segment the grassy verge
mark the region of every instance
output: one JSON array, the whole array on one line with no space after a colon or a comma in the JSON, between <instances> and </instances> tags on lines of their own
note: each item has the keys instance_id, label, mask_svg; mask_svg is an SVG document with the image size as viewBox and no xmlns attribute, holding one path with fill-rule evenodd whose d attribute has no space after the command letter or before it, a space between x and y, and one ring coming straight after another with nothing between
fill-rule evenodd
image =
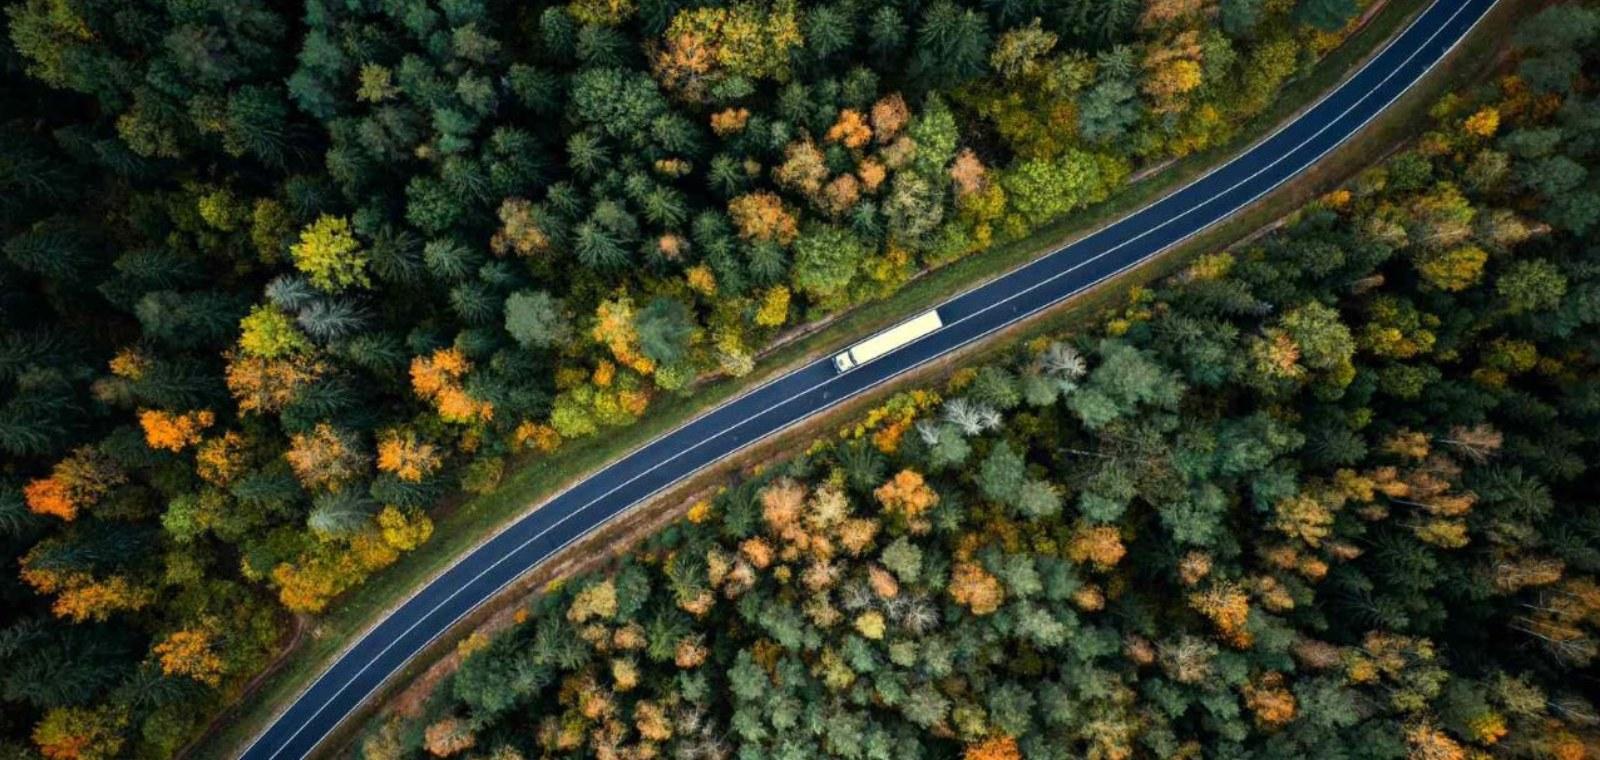
<instances>
[{"instance_id":1,"label":"grassy verge","mask_svg":"<svg viewBox=\"0 0 1600 760\"><path fill-rule=\"evenodd\" d=\"M706 383L691 397L660 400L641 421L631 427L571 445L556 455L517 469L494 494L455 503L438 518L434 539L332 606L247 699L219 721L217 730L192 748L191 757L233 756L353 639L416 588L497 529L570 482L749 387L840 344L1024 262L1085 232L1110 222L1199 175L1294 114L1340 80L1426 4L1426 0L1393 0L1361 30L1324 60L1312 74L1286 88L1274 108L1257 119L1232 146L1189 157L1166 167L1094 208L1064 218L1028 238L974 255L913 281L893 297L857 309L815 333L771 353L750 377ZM1324 162L1313 175L1291 183L1251 209L1146 266L960 356L962 362L991 351L1014 336L1055 329L1105 305L1126 285L1159 277L1182 265L1191 255L1226 244L1295 208L1316 188L1343 177L1412 130L1429 100L1477 73L1499 41L1491 30L1505 27L1491 19L1457 55L1451 66L1397 105L1357 140ZM930 372L945 371L953 360L946 360L808 425L801 434L855 412L896 387L927 382ZM1513 0L1494 13L1532 5L1532 0ZM760 449L739 459L760 455Z\"/></svg>"}]
</instances>

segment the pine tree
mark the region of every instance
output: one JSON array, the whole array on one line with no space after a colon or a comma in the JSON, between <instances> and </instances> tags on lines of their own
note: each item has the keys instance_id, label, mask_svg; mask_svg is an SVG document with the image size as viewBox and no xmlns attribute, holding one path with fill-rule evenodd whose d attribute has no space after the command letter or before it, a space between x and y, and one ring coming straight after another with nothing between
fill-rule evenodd
<instances>
[{"instance_id":1,"label":"pine tree","mask_svg":"<svg viewBox=\"0 0 1600 760\"><path fill-rule=\"evenodd\" d=\"M988 26L984 18L970 9L963 9L948 0L942 0L931 5L923 12L917 31L916 71L933 86L945 85L964 80L982 73L987 60L990 41Z\"/></svg>"},{"instance_id":2,"label":"pine tree","mask_svg":"<svg viewBox=\"0 0 1600 760\"><path fill-rule=\"evenodd\" d=\"M1353 0L1300 0L1294 9L1295 18L1301 22L1325 31L1336 31L1344 26L1346 22L1355 15L1357 9Z\"/></svg>"},{"instance_id":3,"label":"pine tree","mask_svg":"<svg viewBox=\"0 0 1600 760\"><path fill-rule=\"evenodd\" d=\"M1247 38L1261 20L1261 0L1223 0L1220 9L1220 18L1223 30L1231 37L1236 39Z\"/></svg>"},{"instance_id":4,"label":"pine tree","mask_svg":"<svg viewBox=\"0 0 1600 760\"><path fill-rule=\"evenodd\" d=\"M682 361L688 355L689 341L695 330L693 316L687 306L675 299L659 298L653 300L637 313L635 324L640 348L643 354L659 365L669 365Z\"/></svg>"},{"instance_id":5,"label":"pine tree","mask_svg":"<svg viewBox=\"0 0 1600 760\"><path fill-rule=\"evenodd\" d=\"M318 342L326 343L353 336L370 325L368 312L354 300L346 298L325 298L314 301L300 311L296 321L309 337Z\"/></svg>"},{"instance_id":6,"label":"pine tree","mask_svg":"<svg viewBox=\"0 0 1600 760\"><path fill-rule=\"evenodd\" d=\"M255 85L247 85L230 94L228 100L224 143L228 150L237 155L249 155L274 168L285 168L292 157L291 128L289 107L282 93L277 90Z\"/></svg>"}]
</instances>

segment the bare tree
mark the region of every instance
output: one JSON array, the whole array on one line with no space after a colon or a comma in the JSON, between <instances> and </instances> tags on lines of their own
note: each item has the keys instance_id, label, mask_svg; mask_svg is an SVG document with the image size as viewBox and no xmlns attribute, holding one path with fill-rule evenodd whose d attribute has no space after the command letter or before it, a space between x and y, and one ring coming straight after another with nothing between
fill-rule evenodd
<instances>
[{"instance_id":1,"label":"bare tree","mask_svg":"<svg viewBox=\"0 0 1600 760\"><path fill-rule=\"evenodd\" d=\"M1074 381L1082 378L1087 373L1087 364L1082 355L1070 345L1060 342L1052 342L1038 359L1046 372L1059 379Z\"/></svg>"},{"instance_id":2,"label":"bare tree","mask_svg":"<svg viewBox=\"0 0 1600 760\"><path fill-rule=\"evenodd\" d=\"M997 410L987 405L978 405L977 410L978 418L984 430L998 430L1002 425L1004 420L1002 414Z\"/></svg>"},{"instance_id":3,"label":"bare tree","mask_svg":"<svg viewBox=\"0 0 1600 760\"><path fill-rule=\"evenodd\" d=\"M871 608L875 604L876 598L872 590L862 583L855 582L844 585L839 590L840 604L846 611L857 612Z\"/></svg>"},{"instance_id":4,"label":"bare tree","mask_svg":"<svg viewBox=\"0 0 1600 760\"><path fill-rule=\"evenodd\" d=\"M929 631L936 627L939 619L938 612L925 595L903 595L896 600L902 602L899 614L899 622L908 630L915 634L920 635Z\"/></svg>"},{"instance_id":5,"label":"bare tree","mask_svg":"<svg viewBox=\"0 0 1600 760\"><path fill-rule=\"evenodd\" d=\"M1470 427L1456 426L1451 429L1448 437L1442 437L1437 440L1455 449L1468 459L1474 462L1481 463L1494 456L1503 445L1503 434L1487 423L1481 423Z\"/></svg>"},{"instance_id":6,"label":"bare tree","mask_svg":"<svg viewBox=\"0 0 1600 760\"><path fill-rule=\"evenodd\" d=\"M965 398L956 398L948 401L943 405L942 411L944 420L961 431L964 436L973 436L982 433L985 428L985 421L980 414L977 405Z\"/></svg>"}]
</instances>

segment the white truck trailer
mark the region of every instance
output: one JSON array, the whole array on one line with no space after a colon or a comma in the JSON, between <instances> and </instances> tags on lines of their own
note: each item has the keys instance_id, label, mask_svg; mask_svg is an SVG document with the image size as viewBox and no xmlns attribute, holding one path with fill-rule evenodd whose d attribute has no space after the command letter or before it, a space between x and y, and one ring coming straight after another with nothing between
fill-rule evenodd
<instances>
[{"instance_id":1,"label":"white truck trailer","mask_svg":"<svg viewBox=\"0 0 1600 760\"><path fill-rule=\"evenodd\" d=\"M837 371L842 373L906 345L941 328L943 324L936 310L930 310L855 344L833 358Z\"/></svg>"}]
</instances>

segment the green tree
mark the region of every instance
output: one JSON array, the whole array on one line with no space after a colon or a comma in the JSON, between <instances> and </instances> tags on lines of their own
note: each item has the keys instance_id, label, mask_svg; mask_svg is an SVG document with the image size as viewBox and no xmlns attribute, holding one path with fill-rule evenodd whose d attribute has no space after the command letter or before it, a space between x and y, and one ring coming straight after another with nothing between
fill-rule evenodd
<instances>
[{"instance_id":1,"label":"green tree","mask_svg":"<svg viewBox=\"0 0 1600 760\"><path fill-rule=\"evenodd\" d=\"M1068 405L1087 428L1097 429L1120 417L1128 415L1140 404L1153 404L1164 406L1175 404L1183 388L1174 374L1152 361L1148 354L1123 342L1107 339L1098 348L1102 361L1089 375L1082 389L1068 398Z\"/></svg>"},{"instance_id":2,"label":"green tree","mask_svg":"<svg viewBox=\"0 0 1600 760\"><path fill-rule=\"evenodd\" d=\"M951 0L937 0L923 11L922 18L917 30L917 49L914 71L932 86L945 86L977 76L984 70L989 50L990 36L986 20L974 10L961 8Z\"/></svg>"},{"instance_id":3,"label":"green tree","mask_svg":"<svg viewBox=\"0 0 1600 760\"><path fill-rule=\"evenodd\" d=\"M1357 8L1355 0L1299 0L1295 7L1295 18L1299 21L1325 31L1336 31L1341 28L1355 15Z\"/></svg>"},{"instance_id":4,"label":"green tree","mask_svg":"<svg viewBox=\"0 0 1600 760\"><path fill-rule=\"evenodd\" d=\"M272 167L285 168L292 157L295 147L291 142L292 125L288 101L278 88L247 84L228 96L226 123L224 130L224 146L231 154L251 156Z\"/></svg>"},{"instance_id":5,"label":"green tree","mask_svg":"<svg viewBox=\"0 0 1600 760\"><path fill-rule=\"evenodd\" d=\"M904 583L917 583L920 577L922 564L922 551L905 536L901 536L884 548L880 556L883 565L892 572Z\"/></svg>"},{"instance_id":6,"label":"green tree","mask_svg":"<svg viewBox=\"0 0 1600 760\"><path fill-rule=\"evenodd\" d=\"M1001 367L990 366L980 369L969 391L969 395L974 401L1003 412L1015 408L1021 401L1017 380L1013 374Z\"/></svg>"},{"instance_id":7,"label":"green tree","mask_svg":"<svg viewBox=\"0 0 1600 760\"><path fill-rule=\"evenodd\" d=\"M1014 504L1018 512L1028 518L1037 519L1053 517L1060 513L1062 505L1062 495L1054 485L1042 480L1029 479L1020 488L1014 499Z\"/></svg>"},{"instance_id":8,"label":"green tree","mask_svg":"<svg viewBox=\"0 0 1600 760\"><path fill-rule=\"evenodd\" d=\"M1556 266L1544 259L1523 259L1513 263L1495 279L1495 290L1509 312L1515 314L1553 309L1560 304L1567 292L1568 280Z\"/></svg>"},{"instance_id":9,"label":"green tree","mask_svg":"<svg viewBox=\"0 0 1600 760\"><path fill-rule=\"evenodd\" d=\"M1103 198L1110 180L1102 174L1100 162L1091 154L1071 149L1060 158L1053 160L1036 159L1027 161L1004 173L1000 180L1012 208L1023 217L1030 227L1038 227L1066 213Z\"/></svg>"},{"instance_id":10,"label":"green tree","mask_svg":"<svg viewBox=\"0 0 1600 760\"><path fill-rule=\"evenodd\" d=\"M1143 109L1137 98L1138 92L1136 85L1130 79L1119 77L1108 77L1101 80L1083 96L1079 105L1078 126L1080 132L1086 140L1099 143L1119 143L1143 116Z\"/></svg>"},{"instance_id":11,"label":"green tree","mask_svg":"<svg viewBox=\"0 0 1600 760\"><path fill-rule=\"evenodd\" d=\"M909 26L900 9L893 6L881 5L873 12L869 20L866 34L870 47L881 60L888 60L899 53L903 48L909 32Z\"/></svg>"},{"instance_id":12,"label":"green tree","mask_svg":"<svg viewBox=\"0 0 1600 760\"><path fill-rule=\"evenodd\" d=\"M928 443L930 465L933 470L942 470L958 466L964 463L970 454L971 447L956 426L946 424L932 427L931 439Z\"/></svg>"},{"instance_id":13,"label":"green tree","mask_svg":"<svg viewBox=\"0 0 1600 760\"><path fill-rule=\"evenodd\" d=\"M144 331L149 337L179 348L191 348L222 345L228 341L245 311L242 299L230 293L215 291L178 292L169 290L159 290L147 293L135 304L134 311Z\"/></svg>"},{"instance_id":14,"label":"green tree","mask_svg":"<svg viewBox=\"0 0 1600 760\"><path fill-rule=\"evenodd\" d=\"M571 340L573 332L570 316L566 313L563 302L544 291L519 291L508 296L504 305L504 322L507 332L522 345L529 348L547 348L563 346Z\"/></svg>"},{"instance_id":15,"label":"green tree","mask_svg":"<svg viewBox=\"0 0 1600 760\"><path fill-rule=\"evenodd\" d=\"M995 444L981 465L977 478L982 491L987 498L1006 504L1015 504L1021 494L1026 483L1026 466L1021 456L1004 440Z\"/></svg>"},{"instance_id":16,"label":"green tree","mask_svg":"<svg viewBox=\"0 0 1600 760\"><path fill-rule=\"evenodd\" d=\"M1319 302L1310 302L1285 313L1280 320L1280 325L1293 339L1299 349L1301 362L1314 369L1325 370L1337 370L1348 367L1356 349L1354 340L1348 328L1342 323L1338 311Z\"/></svg>"},{"instance_id":17,"label":"green tree","mask_svg":"<svg viewBox=\"0 0 1600 760\"><path fill-rule=\"evenodd\" d=\"M660 365L673 365L687 358L690 350L690 341L696 330L694 318L688 306L676 299L665 297L658 297L649 302L635 317L635 327L642 353Z\"/></svg>"},{"instance_id":18,"label":"green tree","mask_svg":"<svg viewBox=\"0 0 1600 760\"><path fill-rule=\"evenodd\" d=\"M825 304L839 305L844 301L847 288L854 280L868 253L867 244L848 229L829 225L814 224L805 228L794 244L793 282L798 289Z\"/></svg>"},{"instance_id":19,"label":"green tree","mask_svg":"<svg viewBox=\"0 0 1600 760\"><path fill-rule=\"evenodd\" d=\"M667 111L667 104L653 80L644 73L617 68L596 68L582 71L572 79L571 102L573 115L584 123L592 125L608 136L636 147L643 147L648 141L650 122Z\"/></svg>"},{"instance_id":20,"label":"green tree","mask_svg":"<svg viewBox=\"0 0 1600 760\"><path fill-rule=\"evenodd\" d=\"M1249 36L1261 19L1261 8L1262 0L1222 0L1220 11L1220 18L1223 30L1230 36L1237 39Z\"/></svg>"}]
</instances>

